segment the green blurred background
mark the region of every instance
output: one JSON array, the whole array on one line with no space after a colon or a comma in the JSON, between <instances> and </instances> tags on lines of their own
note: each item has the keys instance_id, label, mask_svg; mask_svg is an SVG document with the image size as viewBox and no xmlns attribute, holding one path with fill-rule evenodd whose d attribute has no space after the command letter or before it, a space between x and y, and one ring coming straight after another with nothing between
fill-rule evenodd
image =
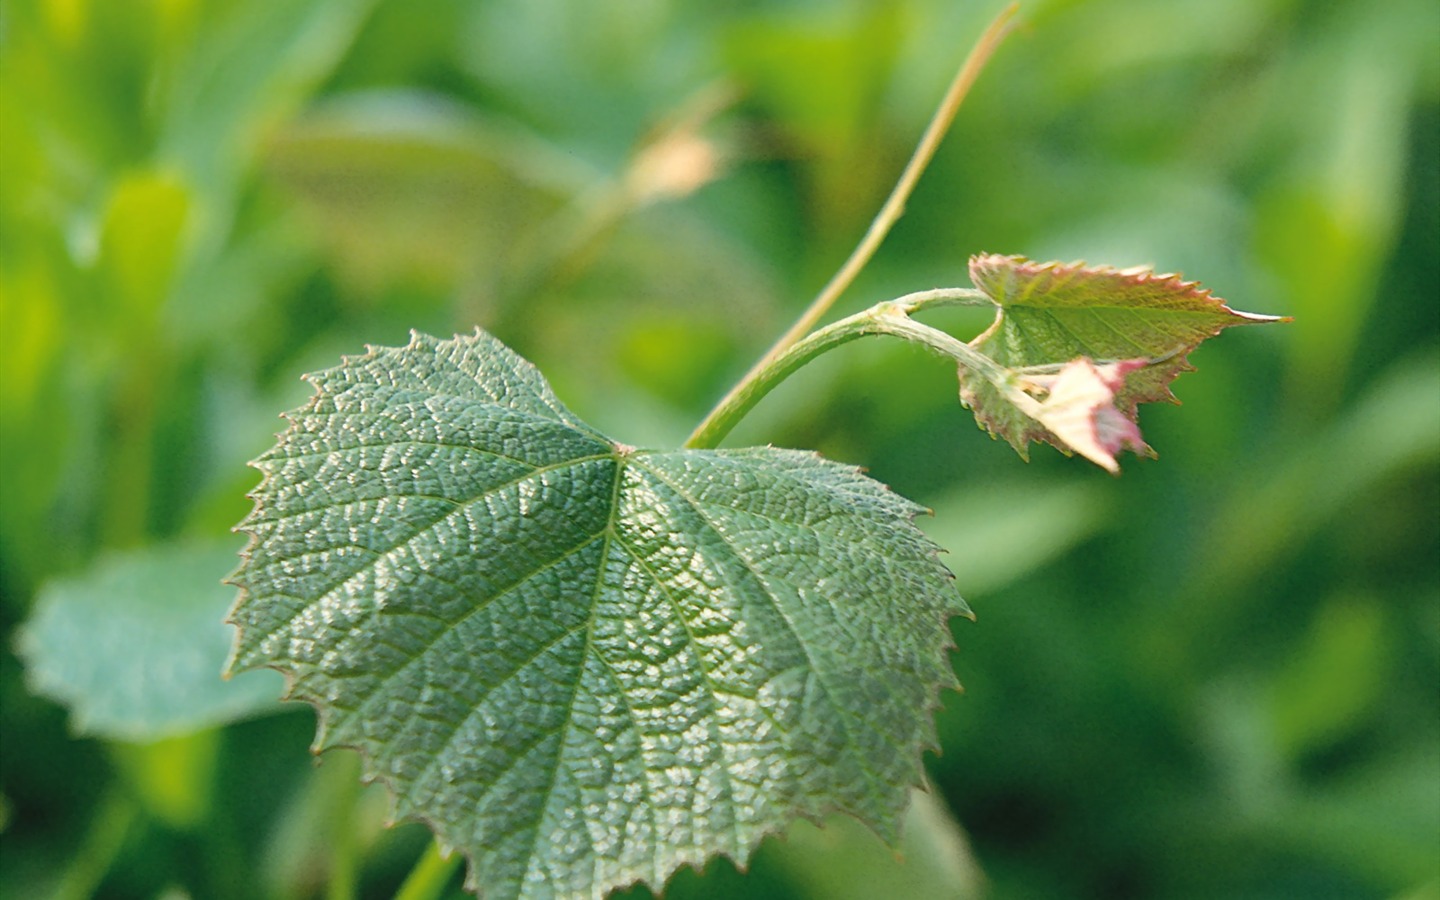
<instances>
[{"instance_id":1,"label":"green blurred background","mask_svg":"<svg viewBox=\"0 0 1440 900\"><path fill-rule=\"evenodd\" d=\"M344 752L312 764L308 707L211 727L125 735L67 713L17 657L16 631L36 603L141 554L205 547L204 585L225 576L257 455L309 391L297 377L374 344L486 327L540 366L575 411L629 444L673 447L844 259L884 197L965 50L1001 3L946 0L682 3L677 0L8 0L0 3L0 703L0 895L205 898L389 896L428 840L419 825L382 830L385 807ZM1120 480L1042 447L1025 466L958 407L951 367L900 344L867 341L827 356L771 396L729 441L807 447L858 465L936 512L929 522L979 619L955 625L964 695L946 697L932 779L963 828L991 897L1440 897L1440 9L1430 0L1030 0L878 257L841 304L846 311L913 290L966 283L965 258L978 250L1184 271L1242 310L1295 316L1291 326L1233 331L1199 349L1175 389L1185 405L1141 410L1158 461L1127 459ZM762 848L748 876L724 861L674 880L673 896L808 898L905 895L884 851L828 853L809 832ZM967 338L985 323L956 312L933 321ZM231 595L219 586L206 593L205 622L222 617Z\"/></svg>"}]
</instances>

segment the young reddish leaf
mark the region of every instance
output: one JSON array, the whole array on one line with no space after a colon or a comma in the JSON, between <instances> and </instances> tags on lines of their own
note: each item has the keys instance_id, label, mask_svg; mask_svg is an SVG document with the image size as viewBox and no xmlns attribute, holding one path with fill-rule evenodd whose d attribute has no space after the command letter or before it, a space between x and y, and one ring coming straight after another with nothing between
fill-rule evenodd
<instances>
[{"instance_id":1,"label":"young reddish leaf","mask_svg":"<svg viewBox=\"0 0 1440 900\"><path fill-rule=\"evenodd\" d=\"M1115 396L1124 389L1127 374L1146 368L1147 360L1128 360L1097 366L1087 359L1081 358L1065 365L1055 376L1028 379L1031 383L1048 391L1034 418L1066 446L1113 473L1118 473L1119 467L1114 455L1126 447L1142 455L1154 455L1150 447L1143 441L1137 424L1114 406Z\"/></svg>"},{"instance_id":2,"label":"young reddish leaf","mask_svg":"<svg viewBox=\"0 0 1440 900\"><path fill-rule=\"evenodd\" d=\"M1137 434L1121 428L1109 408L1134 425L1137 403L1176 400L1168 385L1179 373L1193 369L1186 355L1204 340L1233 325L1273 322L1280 318L1234 311L1197 283L1142 268L1118 270L1075 263L1038 263L1016 256L981 254L970 258L971 281L999 306L995 322L969 345L1009 369L1062 365L1083 358L1102 362L1123 360L1147 363L1110 374L1124 382L1115 386L1113 402L1099 407L1099 424L1118 441L1144 447ZM961 368L961 402L975 411L978 422L995 436L1005 438L1026 459L1030 441L1044 441L1068 451L1074 449L1110 468L1106 463L1056 434L1053 423L1035 419L998 387L974 371Z\"/></svg>"}]
</instances>

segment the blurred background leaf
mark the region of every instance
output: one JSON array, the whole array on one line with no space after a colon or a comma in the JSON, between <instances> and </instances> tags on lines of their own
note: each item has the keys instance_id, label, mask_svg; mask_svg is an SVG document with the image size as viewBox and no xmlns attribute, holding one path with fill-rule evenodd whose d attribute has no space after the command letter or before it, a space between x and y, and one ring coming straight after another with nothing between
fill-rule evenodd
<instances>
[{"instance_id":1,"label":"blurred background leaf","mask_svg":"<svg viewBox=\"0 0 1440 900\"><path fill-rule=\"evenodd\" d=\"M629 443L674 446L842 261L895 176L965 48L1001 3L939 0L593 4L575 0L3 0L0 4L0 327L0 789L5 816L0 895L124 897L389 896L427 840L418 825L380 831L384 801L354 787L351 759L308 760L314 717L303 709L142 744L73 735L64 708L27 691L13 635L42 597L100 570L111 552L224 540L257 477L246 466L309 391L296 377L373 343L402 344L411 326L442 335L483 325L536 362L576 412ZM1185 406L1144 411L1145 434L1161 455L1112 480L1043 449L1026 468L956 410L951 367L903 347L867 342L826 357L768 398L731 441L809 447L856 464L937 512L929 521L980 621L957 625L956 667L968 690L939 714L944 753L929 765L993 897L1422 896L1440 881L1440 205L1440 10L1424 0L1035 0L972 96L889 241L846 301L851 309L913 290L960 283L975 250L1184 271L1238 307L1297 319L1206 344L1176 388ZM843 867L798 825L791 844L767 843L744 876L723 860L672 879L672 897L811 897L826 884L886 877L889 853L842 850ZM194 573L193 602L225 615L225 590ZM959 310L934 320L966 338L987 323Z\"/></svg>"},{"instance_id":2,"label":"blurred background leaf","mask_svg":"<svg viewBox=\"0 0 1440 900\"><path fill-rule=\"evenodd\" d=\"M233 590L219 580L235 566L235 540L220 545L195 543L161 546L103 559L95 570L77 578L53 580L41 591L30 619L17 637L16 648L23 659L33 692L70 708L74 732L121 741L146 743L206 729L262 713L277 712L284 684L278 673L263 670L226 682L216 677L226 664L231 642L230 629L214 617L215 610L233 601Z\"/></svg>"}]
</instances>

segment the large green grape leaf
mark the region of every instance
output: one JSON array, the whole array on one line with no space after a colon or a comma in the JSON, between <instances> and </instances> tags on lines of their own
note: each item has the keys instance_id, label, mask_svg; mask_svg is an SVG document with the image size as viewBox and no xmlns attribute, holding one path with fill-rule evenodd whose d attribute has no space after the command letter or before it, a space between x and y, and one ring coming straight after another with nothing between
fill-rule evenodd
<instances>
[{"instance_id":1,"label":"large green grape leaf","mask_svg":"<svg viewBox=\"0 0 1440 900\"><path fill-rule=\"evenodd\" d=\"M67 706L76 733L127 741L148 742L283 709L275 698L282 684L274 672L256 672L227 683L218 677L233 637L219 617L232 592L221 581L234 567L234 547L221 544L179 544L135 550L103 559L95 568L78 576L47 582L40 590L33 613L18 633L17 646L32 691Z\"/></svg>"},{"instance_id":2,"label":"large green grape leaf","mask_svg":"<svg viewBox=\"0 0 1440 900\"><path fill-rule=\"evenodd\" d=\"M947 658L949 616L968 612L931 543L912 524L919 508L851 468L788 449L645 452L608 440L566 410L535 368L484 332L444 341L416 334L406 348L377 349L310 378L317 392L256 466L265 474L243 528L253 537L235 581L242 592L230 619L240 628L231 669L270 665L288 674L291 696L313 702L321 717L316 747L352 746L364 753L368 774L390 785L399 817L428 821L442 842L470 856L469 886L488 898L590 898L637 880L659 887L676 867L724 853L743 863L758 839L798 817L848 810L894 842L912 785L921 783L921 750L934 742L932 714L940 689L956 684Z\"/></svg>"},{"instance_id":3,"label":"large green grape leaf","mask_svg":"<svg viewBox=\"0 0 1440 900\"><path fill-rule=\"evenodd\" d=\"M970 258L971 281L998 305L996 321L970 345L1006 368L1058 367L1079 359L1124 364L1111 370L1073 368L1066 382L1081 374L1097 394L1102 382L1114 380L1112 432L1123 425L1122 416L1134 423L1137 403L1176 400L1168 385L1181 372L1192 370L1186 355L1203 341L1234 325L1274 322L1279 318L1234 311L1205 289L1174 274L1158 275L1147 269L1117 269L1080 264L1038 263L1016 256L981 254ZM1045 441L1066 451L1082 449L1009 401L997 386L978 373L961 368L961 397L987 431L1008 441L1025 458L1031 441ZM1136 430L1115 439L1112 450L1124 443L1148 453ZM1113 399L1094 397L1093 411L1105 411Z\"/></svg>"}]
</instances>

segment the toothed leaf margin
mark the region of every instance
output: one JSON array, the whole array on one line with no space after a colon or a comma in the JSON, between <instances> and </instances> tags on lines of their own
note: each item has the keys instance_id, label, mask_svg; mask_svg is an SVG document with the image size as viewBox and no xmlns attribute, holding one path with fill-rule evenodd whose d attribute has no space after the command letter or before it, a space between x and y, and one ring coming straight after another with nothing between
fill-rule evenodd
<instances>
[{"instance_id":1,"label":"toothed leaf margin","mask_svg":"<svg viewBox=\"0 0 1440 900\"><path fill-rule=\"evenodd\" d=\"M911 787L922 782L921 752L935 745L933 713L941 689L957 687L948 659L950 616L969 614L935 548L912 523L920 508L852 468L789 449L641 452L605 438L560 404L536 368L480 331L444 341L416 334L405 348L376 349L309 378L316 392L255 466L264 474L253 513L239 527L252 537L234 581L241 593L229 620L239 628L230 669L270 666L286 673L291 697L310 701L320 713L316 750L345 745L362 751L368 775L390 786L398 818L422 820L472 861L466 885L487 898L593 898L637 880L659 888L676 868L725 853L743 866L758 840L800 816L815 819L834 809L852 813L894 843Z\"/></svg>"},{"instance_id":2,"label":"toothed leaf margin","mask_svg":"<svg viewBox=\"0 0 1440 900\"><path fill-rule=\"evenodd\" d=\"M1207 290L1174 274L1157 274L1147 268L1118 269L1081 263L1035 262L1019 256L980 254L970 258L971 281L999 307L994 324L969 344L1002 366L1013 369L1061 365L1083 357L1099 363L1150 359L1150 364L1126 374L1113 406L1133 423L1139 402L1176 402L1169 385L1180 373L1193 370L1187 354L1204 341L1230 326L1281 321L1276 317L1237 312ZM987 431L1008 441L1026 459L1031 441L1043 441L1070 452L1066 443L1008 401L1000 390L977 373L960 370L961 399Z\"/></svg>"}]
</instances>

